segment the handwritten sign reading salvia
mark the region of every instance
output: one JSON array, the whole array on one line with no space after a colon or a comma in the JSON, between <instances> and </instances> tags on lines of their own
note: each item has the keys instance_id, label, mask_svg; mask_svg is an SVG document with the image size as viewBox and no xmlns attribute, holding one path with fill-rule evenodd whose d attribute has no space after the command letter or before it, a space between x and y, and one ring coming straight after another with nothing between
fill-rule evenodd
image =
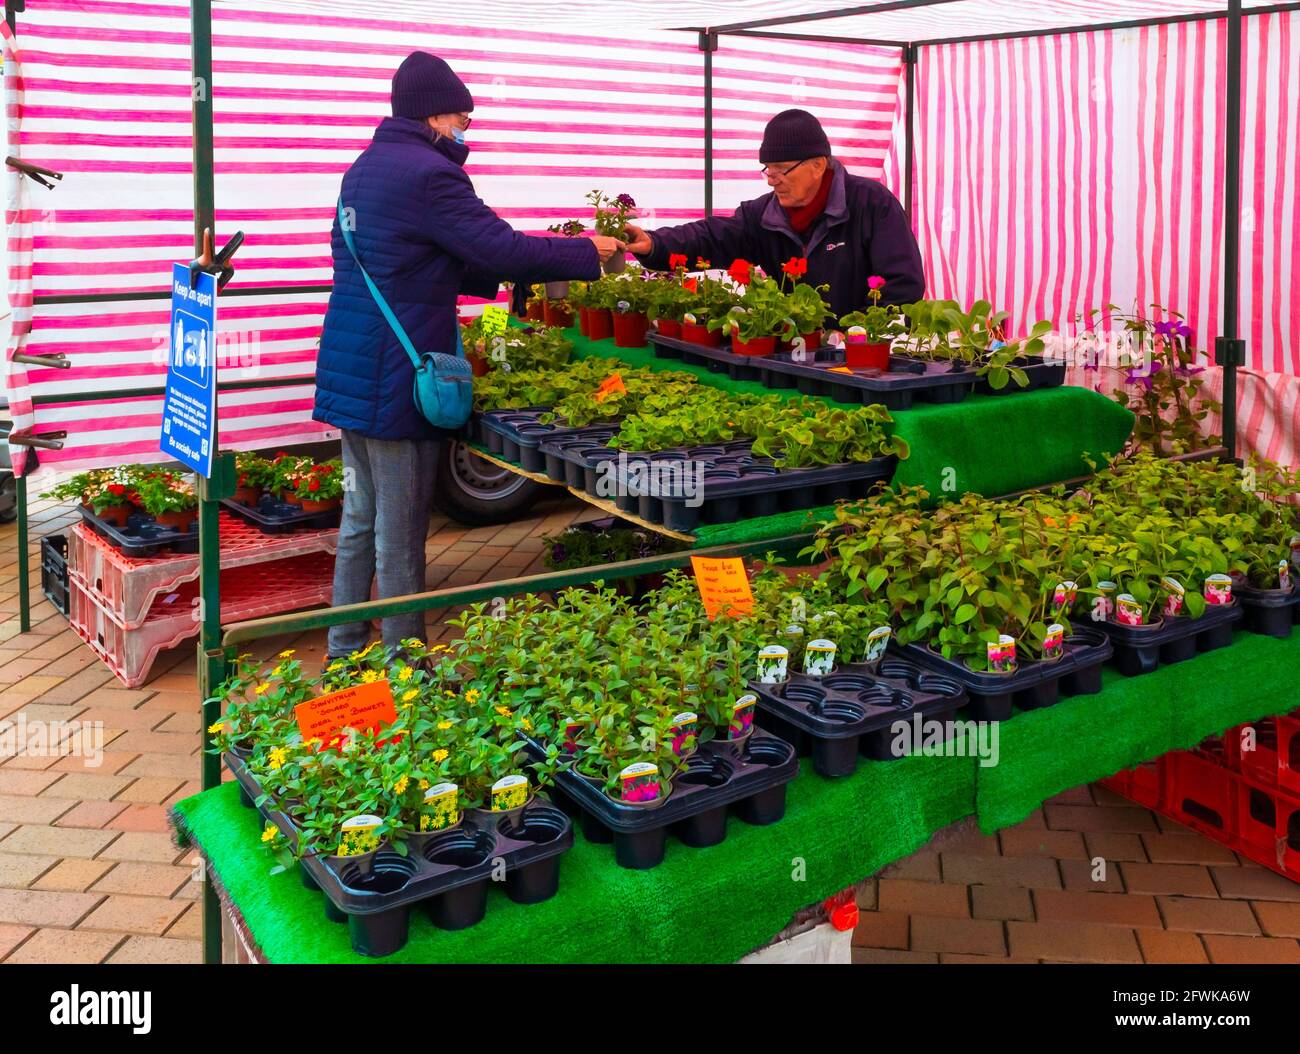
<instances>
[{"instance_id":1,"label":"handwritten sign reading salvia","mask_svg":"<svg viewBox=\"0 0 1300 1054\"><path fill-rule=\"evenodd\" d=\"M749 581L741 558L714 558L692 557L691 560L699 592L709 620L715 620L719 614L748 614L753 611L754 600Z\"/></svg>"},{"instance_id":2,"label":"handwritten sign reading salvia","mask_svg":"<svg viewBox=\"0 0 1300 1054\"><path fill-rule=\"evenodd\" d=\"M361 731L376 731L384 724L392 724L396 719L395 702L387 679L341 689L295 706L295 717L305 742L315 738L326 742L346 727Z\"/></svg>"}]
</instances>

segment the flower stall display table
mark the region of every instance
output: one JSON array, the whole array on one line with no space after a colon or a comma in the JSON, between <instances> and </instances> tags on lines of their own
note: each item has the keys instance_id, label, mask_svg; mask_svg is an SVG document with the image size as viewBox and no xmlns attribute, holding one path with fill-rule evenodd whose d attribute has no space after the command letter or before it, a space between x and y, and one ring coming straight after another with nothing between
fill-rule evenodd
<instances>
[{"instance_id":1,"label":"flower stall display table","mask_svg":"<svg viewBox=\"0 0 1300 1054\"><path fill-rule=\"evenodd\" d=\"M1300 655L1300 633L1283 640L1238 632L1232 646L1132 679L1107 669L1102 693L1063 701L1047 709L1019 714L1000 725L998 764L983 767L977 758L916 755L888 762L864 761L850 777L830 781L814 774L809 758L788 790L787 814L780 824L753 828L729 819L736 829L719 845L696 850L670 842L663 863L649 872L619 869L605 847L578 837L562 863L561 893L547 902L520 908L496 888L484 922L464 931L442 932L423 919L413 921L409 944L384 962L734 962L769 941L802 907L819 902L923 846L937 832L973 814L985 833L1019 822L1048 797L1258 717L1287 712L1297 705L1293 672ZM305 890L293 872L269 875L273 860L258 845L263 824L256 811L240 805L237 785L228 784L178 802L172 817L179 831L200 849L254 957L269 962L356 962L346 926L325 924L320 894ZM802 860L801 880L791 880L794 858Z\"/></svg>"}]
</instances>

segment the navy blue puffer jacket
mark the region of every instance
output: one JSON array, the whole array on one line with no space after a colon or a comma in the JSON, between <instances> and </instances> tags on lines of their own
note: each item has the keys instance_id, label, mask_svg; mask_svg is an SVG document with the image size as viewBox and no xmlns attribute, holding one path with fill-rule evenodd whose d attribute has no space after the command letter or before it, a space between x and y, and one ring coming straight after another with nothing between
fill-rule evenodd
<instances>
[{"instance_id":1,"label":"navy blue puffer jacket","mask_svg":"<svg viewBox=\"0 0 1300 1054\"><path fill-rule=\"evenodd\" d=\"M370 145L343 175L343 207L354 210L354 239L360 259L398 317L417 351L455 353L458 294L492 298L502 280L535 281L596 278L601 274L597 252L590 240L530 237L514 231L479 198L462 167L469 149L449 138L436 138L425 122L393 116L382 120ZM412 393L414 368L373 299L342 238L336 216L332 232L333 288L327 307L316 370L315 419L377 439L433 438L445 434L429 425L415 408Z\"/></svg>"}]
</instances>

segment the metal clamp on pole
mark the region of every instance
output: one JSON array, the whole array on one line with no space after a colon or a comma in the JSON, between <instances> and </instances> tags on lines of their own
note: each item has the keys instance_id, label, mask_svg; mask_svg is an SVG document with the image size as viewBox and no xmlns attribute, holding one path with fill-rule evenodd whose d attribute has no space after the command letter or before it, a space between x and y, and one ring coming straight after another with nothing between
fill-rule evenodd
<instances>
[{"instance_id":1,"label":"metal clamp on pole","mask_svg":"<svg viewBox=\"0 0 1300 1054\"><path fill-rule=\"evenodd\" d=\"M47 432L39 435L32 435L28 429L11 432L8 437L9 444L41 449L62 450L64 445L62 440L66 438L68 433L64 430Z\"/></svg>"},{"instance_id":2,"label":"metal clamp on pole","mask_svg":"<svg viewBox=\"0 0 1300 1054\"><path fill-rule=\"evenodd\" d=\"M1222 367L1244 367L1246 363L1245 340L1241 338L1231 338L1220 336L1215 341L1215 364Z\"/></svg>"},{"instance_id":3,"label":"metal clamp on pole","mask_svg":"<svg viewBox=\"0 0 1300 1054\"><path fill-rule=\"evenodd\" d=\"M226 244L220 252L214 255L211 228L205 228L203 236L203 252L189 264L191 288L196 285L198 273L209 273L217 276L217 286L218 292L223 289L235 272L230 261L241 246L244 239L243 231L237 231Z\"/></svg>"},{"instance_id":4,"label":"metal clamp on pole","mask_svg":"<svg viewBox=\"0 0 1300 1054\"><path fill-rule=\"evenodd\" d=\"M25 364L63 369L71 368L72 362L61 353L53 355L38 355L22 353L17 353L12 356L12 361Z\"/></svg>"},{"instance_id":5,"label":"metal clamp on pole","mask_svg":"<svg viewBox=\"0 0 1300 1054\"><path fill-rule=\"evenodd\" d=\"M62 173L26 162L12 156L7 156L5 160L6 165L16 170L49 189L55 189L55 184L48 180L62 181L64 177Z\"/></svg>"}]
</instances>

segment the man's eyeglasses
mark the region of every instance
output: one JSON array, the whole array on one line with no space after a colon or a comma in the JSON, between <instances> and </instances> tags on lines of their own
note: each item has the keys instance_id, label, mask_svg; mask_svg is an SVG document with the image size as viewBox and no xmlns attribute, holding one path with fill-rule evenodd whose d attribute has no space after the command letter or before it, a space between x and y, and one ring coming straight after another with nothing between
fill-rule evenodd
<instances>
[{"instance_id":1,"label":"man's eyeglasses","mask_svg":"<svg viewBox=\"0 0 1300 1054\"><path fill-rule=\"evenodd\" d=\"M777 169L767 165L760 166L760 171L764 177L775 177L782 178L786 177L801 165L808 159L804 159L795 163L784 169Z\"/></svg>"},{"instance_id":2,"label":"man's eyeglasses","mask_svg":"<svg viewBox=\"0 0 1300 1054\"><path fill-rule=\"evenodd\" d=\"M472 124L472 119L470 115L463 113L461 113L456 115L461 130L468 131Z\"/></svg>"}]
</instances>

